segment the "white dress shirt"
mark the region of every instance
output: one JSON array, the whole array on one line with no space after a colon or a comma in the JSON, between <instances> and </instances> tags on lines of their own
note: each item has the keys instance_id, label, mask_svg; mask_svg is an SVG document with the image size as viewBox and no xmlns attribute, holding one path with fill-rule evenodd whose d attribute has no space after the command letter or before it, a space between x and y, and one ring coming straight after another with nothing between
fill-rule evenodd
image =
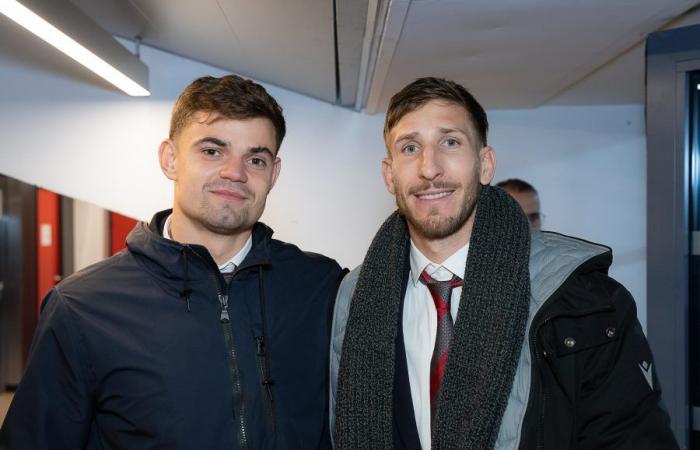
<instances>
[{"instance_id":1,"label":"white dress shirt","mask_svg":"<svg viewBox=\"0 0 700 450\"><path fill-rule=\"evenodd\" d=\"M434 263L424 256L411 240L410 257L410 273L404 301L403 318L403 336L405 345L410 387L416 422L421 445L424 450L431 450L430 366L437 333L437 314L433 299L427 287L420 280L420 274L425 270L434 279L440 281L450 280L454 274L462 279L465 269L469 243L461 248L441 264ZM462 287L455 287L451 295L451 316L456 321Z\"/></svg>"},{"instance_id":2,"label":"white dress shirt","mask_svg":"<svg viewBox=\"0 0 700 450\"><path fill-rule=\"evenodd\" d=\"M226 262L218 266L220 273L227 273L231 272L242 263L252 247L252 232L251 234L241 250ZM170 240L175 240L170 237L170 227L172 215L169 215L165 222L163 230L163 237Z\"/></svg>"}]
</instances>

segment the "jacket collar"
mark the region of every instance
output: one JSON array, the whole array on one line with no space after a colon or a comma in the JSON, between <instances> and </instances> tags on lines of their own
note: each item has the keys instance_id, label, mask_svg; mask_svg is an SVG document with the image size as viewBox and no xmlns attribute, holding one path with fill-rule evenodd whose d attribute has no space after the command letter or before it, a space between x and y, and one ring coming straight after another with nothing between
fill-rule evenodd
<instances>
[{"instance_id":1,"label":"jacket collar","mask_svg":"<svg viewBox=\"0 0 700 450\"><path fill-rule=\"evenodd\" d=\"M165 220L173 211L169 209L155 214L149 223L139 222L127 237L127 247L134 254L144 258L148 270L156 272L157 276L179 280L184 276L183 261L183 251L193 251L199 257L189 258L190 272L191 278L200 277L204 271L218 273L218 268L208 250L203 246L195 244L184 244L164 238L161 233ZM271 264L271 251L270 247L273 230L262 222L258 222L253 226L252 241L252 248L240 266L239 270L251 267Z\"/></svg>"}]
</instances>

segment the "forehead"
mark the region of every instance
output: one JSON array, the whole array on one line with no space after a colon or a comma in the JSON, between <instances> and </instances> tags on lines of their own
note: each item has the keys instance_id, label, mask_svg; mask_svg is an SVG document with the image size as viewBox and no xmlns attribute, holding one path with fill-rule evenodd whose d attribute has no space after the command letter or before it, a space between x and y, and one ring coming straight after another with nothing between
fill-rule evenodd
<instances>
[{"instance_id":1,"label":"forehead","mask_svg":"<svg viewBox=\"0 0 700 450\"><path fill-rule=\"evenodd\" d=\"M415 110L404 115L394 126L390 131L387 137L388 143L392 143L402 135L410 133L416 133L421 134L437 128L449 128L463 130L471 136L474 132L474 128L467 110L463 107L455 103L444 100L431 100L426 103Z\"/></svg>"},{"instance_id":2,"label":"forehead","mask_svg":"<svg viewBox=\"0 0 700 450\"><path fill-rule=\"evenodd\" d=\"M238 141L248 141L257 142L256 145L263 145L267 146L271 149L275 149L275 129L272 123L268 118L260 117L239 119L227 117L217 112L197 111L192 115L187 123L180 132L180 137L185 140L196 139L204 135L212 135L212 137L228 138Z\"/></svg>"}]
</instances>

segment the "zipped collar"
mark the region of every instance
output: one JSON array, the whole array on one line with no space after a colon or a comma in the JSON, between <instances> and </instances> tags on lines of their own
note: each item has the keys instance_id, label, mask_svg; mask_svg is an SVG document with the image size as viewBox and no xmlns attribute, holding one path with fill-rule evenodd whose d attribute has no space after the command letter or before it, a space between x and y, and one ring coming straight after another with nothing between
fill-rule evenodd
<instances>
[{"instance_id":1,"label":"zipped collar","mask_svg":"<svg viewBox=\"0 0 700 450\"><path fill-rule=\"evenodd\" d=\"M209 252L204 246L195 244L184 244L164 238L162 234L162 228L165 220L173 211L169 209L155 213L150 223L139 222L127 237L127 246L130 252L134 254L148 271L158 279L170 285L174 282L182 282L186 276L192 287L200 283L209 283L208 274L214 271L218 274L218 267ZM252 233L253 241L251 250L238 268L237 272L253 267L271 265L271 239L274 231L260 221L254 225ZM187 251L194 253L185 257Z\"/></svg>"}]
</instances>

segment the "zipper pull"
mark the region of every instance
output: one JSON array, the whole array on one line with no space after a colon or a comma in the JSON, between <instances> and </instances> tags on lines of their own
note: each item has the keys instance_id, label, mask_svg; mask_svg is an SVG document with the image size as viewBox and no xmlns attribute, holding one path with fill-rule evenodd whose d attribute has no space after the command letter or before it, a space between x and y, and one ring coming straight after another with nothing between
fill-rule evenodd
<instances>
[{"instance_id":1,"label":"zipper pull","mask_svg":"<svg viewBox=\"0 0 700 450\"><path fill-rule=\"evenodd\" d=\"M230 320L228 310L228 295L226 295L218 294L218 298L221 305L221 309L220 322L223 323L228 323Z\"/></svg>"}]
</instances>

